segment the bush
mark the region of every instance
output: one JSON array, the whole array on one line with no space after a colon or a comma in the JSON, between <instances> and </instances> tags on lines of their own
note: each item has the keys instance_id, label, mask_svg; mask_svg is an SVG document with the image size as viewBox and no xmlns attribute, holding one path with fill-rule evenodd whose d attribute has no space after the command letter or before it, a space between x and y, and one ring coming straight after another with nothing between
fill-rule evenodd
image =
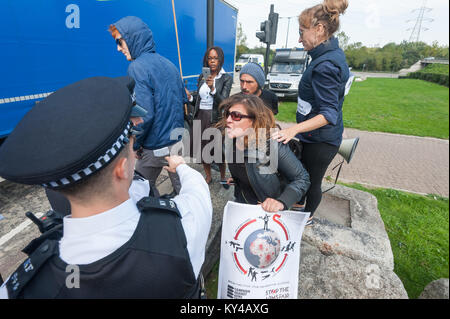
<instances>
[{"instance_id":1,"label":"bush","mask_svg":"<svg viewBox=\"0 0 450 319\"><path fill-rule=\"evenodd\" d=\"M417 72L409 73L406 78L408 78L419 79L449 87L449 76L448 74L428 73L421 71Z\"/></svg>"},{"instance_id":2,"label":"bush","mask_svg":"<svg viewBox=\"0 0 450 319\"><path fill-rule=\"evenodd\" d=\"M419 71L417 72L426 73L440 74L444 74L448 75L449 73L449 65L443 64L431 64Z\"/></svg>"}]
</instances>

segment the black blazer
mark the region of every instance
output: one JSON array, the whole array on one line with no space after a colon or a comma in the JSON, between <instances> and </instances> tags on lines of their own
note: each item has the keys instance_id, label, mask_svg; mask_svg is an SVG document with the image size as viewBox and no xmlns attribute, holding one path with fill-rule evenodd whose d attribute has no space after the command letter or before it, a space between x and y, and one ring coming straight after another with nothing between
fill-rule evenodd
<instances>
[{"instance_id":1,"label":"black blazer","mask_svg":"<svg viewBox=\"0 0 450 319\"><path fill-rule=\"evenodd\" d=\"M215 85L216 93L213 97L214 99L212 113L211 122L214 123L218 122L221 117L221 113L219 109L219 105L223 102L222 101L228 98L230 94L231 88L233 83L233 79L231 75L227 74L223 74L220 78L215 81ZM198 80L197 91L197 96L195 102L194 113L193 111L194 118L197 114L200 106L201 99L198 93L201 87L205 82L201 73Z\"/></svg>"}]
</instances>

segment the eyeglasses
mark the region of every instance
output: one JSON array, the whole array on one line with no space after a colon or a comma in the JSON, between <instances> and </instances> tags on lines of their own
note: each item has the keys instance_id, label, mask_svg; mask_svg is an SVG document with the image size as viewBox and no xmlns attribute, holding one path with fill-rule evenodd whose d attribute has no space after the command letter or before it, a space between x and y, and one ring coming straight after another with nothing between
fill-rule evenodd
<instances>
[{"instance_id":1,"label":"eyeglasses","mask_svg":"<svg viewBox=\"0 0 450 319\"><path fill-rule=\"evenodd\" d=\"M231 111L227 111L226 110L225 115L227 119L230 115L233 121L240 121L244 118L254 119L254 116L245 115L240 113L240 112L235 111L229 112Z\"/></svg>"},{"instance_id":2,"label":"eyeglasses","mask_svg":"<svg viewBox=\"0 0 450 319\"><path fill-rule=\"evenodd\" d=\"M300 28L299 30L299 35L302 39L303 35L303 32Z\"/></svg>"},{"instance_id":3,"label":"eyeglasses","mask_svg":"<svg viewBox=\"0 0 450 319\"><path fill-rule=\"evenodd\" d=\"M118 46L122 46L122 40L124 40L120 37L118 38L116 38L115 41Z\"/></svg>"}]
</instances>

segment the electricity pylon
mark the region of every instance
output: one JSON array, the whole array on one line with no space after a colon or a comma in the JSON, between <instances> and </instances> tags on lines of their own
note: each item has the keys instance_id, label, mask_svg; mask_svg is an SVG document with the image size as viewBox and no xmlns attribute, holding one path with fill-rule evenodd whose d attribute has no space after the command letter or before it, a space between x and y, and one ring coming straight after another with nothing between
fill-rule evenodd
<instances>
[{"instance_id":1,"label":"electricity pylon","mask_svg":"<svg viewBox=\"0 0 450 319\"><path fill-rule=\"evenodd\" d=\"M431 11L432 9L426 7L427 0L424 0L423 6L420 8L416 9L412 11L413 13L419 11L418 17L415 19L408 20L407 22L415 21L415 24L413 28L406 29L408 30L406 31L411 31L412 30L409 40L409 42L419 42L420 40L420 36L422 31L426 31L429 30L429 29L422 26L424 21L425 22L431 22L434 20L433 19L425 17L426 13Z\"/></svg>"}]
</instances>

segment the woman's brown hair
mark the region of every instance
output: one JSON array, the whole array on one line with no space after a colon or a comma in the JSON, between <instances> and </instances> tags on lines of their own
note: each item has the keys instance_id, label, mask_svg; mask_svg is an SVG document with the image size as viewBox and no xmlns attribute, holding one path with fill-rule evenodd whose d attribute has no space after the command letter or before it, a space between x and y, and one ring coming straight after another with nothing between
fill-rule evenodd
<instances>
[{"instance_id":1,"label":"woman's brown hair","mask_svg":"<svg viewBox=\"0 0 450 319\"><path fill-rule=\"evenodd\" d=\"M270 138L271 132L276 126L275 118L272 112L257 95L247 95L240 93L232 96L222 102L219 107L223 115L219 122L217 123L216 128L221 129L223 134L225 134L225 129L227 126L227 119L225 116L232 106L239 104L243 105L246 109L247 115L253 118L252 129L253 127L254 136L253 134L245 138L245 146L248 147L249 142L255 145L265 145L265 142ZM262 136L259 135L262 131L266 134Z\"/></svg>"},{"instance_id":2,"label":"woman's brown hair","mask_svg":"<svg viewBox=\"0 0 450 319\"><path fill-rule=\"evenodd\" d=\"M114 25L110 25L108 30L111 34L114 39L118 38L120 35L119 31L117 29Z\"/></svg>"},{"instance_id":3,"label":"woman's brown hair","mask_svg":"<svg viewBox=\"0 0 450 319\"><path fill-rule=\"evenodd\" d=\"M299 25L305 28L309 28L318 25L319 23L323 24L327 32L327 38L331 37L339 28L340 24L339 15L344 14L348 6L348 0L324 0L323 3L310 8L305 10L300 14L299 19Z\"/></svg>"}]
</instances>

